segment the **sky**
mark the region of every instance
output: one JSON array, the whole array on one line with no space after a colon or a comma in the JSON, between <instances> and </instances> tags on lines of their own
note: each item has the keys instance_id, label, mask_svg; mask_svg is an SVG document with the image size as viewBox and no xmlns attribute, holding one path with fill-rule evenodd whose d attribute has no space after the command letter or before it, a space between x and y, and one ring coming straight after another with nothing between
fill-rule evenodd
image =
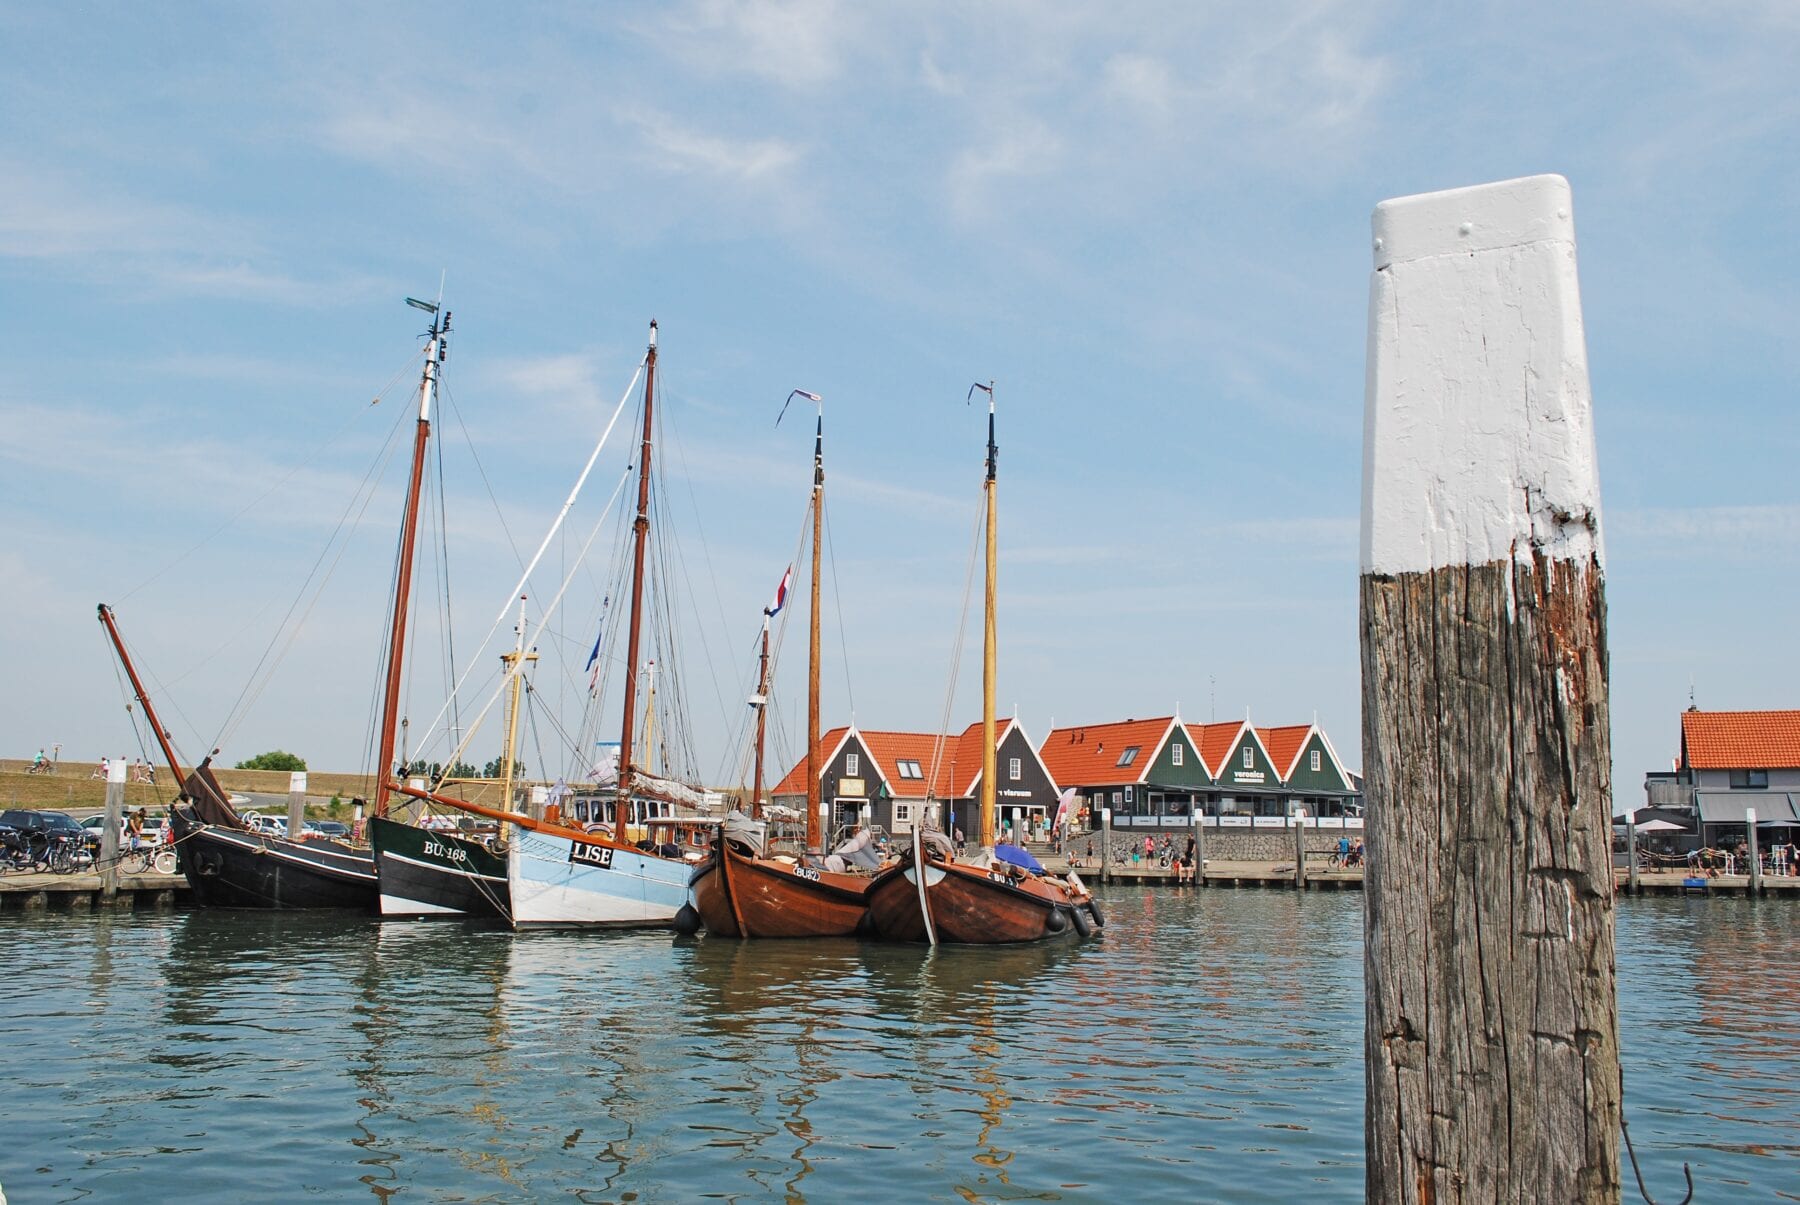
<instances>
[{"instance_id":1,"label":"sky","mask_svg":"<svg viewBox=\"0 0 1800 1205\"><path fill-rule=\"evenodd\" d=\"M721 785L739 771L760 613L799 546L810 479L810 408L774 420L792 388L822 394L827 437L824 723L925 730L979 717L978 616L955 651L980 488L984 415L964 400L971 381L996 381L1000 451L1000 707L1028 729L1152 716L1321 724L1348 765L1360 768L1357 567L1370 213L1385 198L1551 171L1571 180L1603 494L1616 807L1639 804L1644 771L1669 767L1681 710L1798 707L1796 398L1800 261L1800 7L1773 1L1618 4L701 2L652 5L10 4L0 9L0 515L0 755L137 755L139 740L93 607L110 602L185 756L219 745L226 764L280 747L324 771L365 769L424 315L402 299L442 297L454 315L406 696L410 748L437 749L448 680L472 664L458 707L481 710L510 627L483 643L627 386L658 319L663 531L687 738L701 776ZM560 767L578 732L611 551L595 552L542 635L526 757ZM630 439L618 431L525 593L539 615L591 530L610 549ZM798 755L804 716L804 563L780 639L773 760ZM474 761L498 751L491 719L470 740Z\"/></svg>"}]
</instances>

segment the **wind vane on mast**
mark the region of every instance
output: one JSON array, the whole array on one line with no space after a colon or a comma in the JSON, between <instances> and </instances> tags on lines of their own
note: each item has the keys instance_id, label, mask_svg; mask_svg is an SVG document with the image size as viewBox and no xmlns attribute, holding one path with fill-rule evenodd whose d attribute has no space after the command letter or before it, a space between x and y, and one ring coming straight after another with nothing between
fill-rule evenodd
<instances>
[{"instance_id":1,"label":"wind vane on mast","mask_svg":"<svg viewBox=\"0 0 1800 1205\"><path fill-rule=\"evenodd\" d=\"M822 395L803 390L795 389L790 392L778 416L776 426L778 427L789 405L795 396L803 397L815 403L822 403Z\"/></svg>"}]
</instances>

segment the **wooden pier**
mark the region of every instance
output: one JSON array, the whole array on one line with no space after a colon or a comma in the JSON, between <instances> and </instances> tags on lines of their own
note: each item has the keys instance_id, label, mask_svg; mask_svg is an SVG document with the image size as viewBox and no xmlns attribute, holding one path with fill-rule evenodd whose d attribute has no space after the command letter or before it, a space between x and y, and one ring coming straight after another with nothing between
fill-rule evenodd
<instances>
[{"instance_id":1,"label":"wooden pier","mask_svg":"<svg viewBox=\"0 0 1800 1205\"><path fill-rule=\"evenodd\" d=\"M106 897L100 874L10 873L0 877L0 912L39 910L77 911L169 908L190 902L191 889L183 875L152 873L139 875L121 874L116 894Z\"/></svg>"}]
</instances>

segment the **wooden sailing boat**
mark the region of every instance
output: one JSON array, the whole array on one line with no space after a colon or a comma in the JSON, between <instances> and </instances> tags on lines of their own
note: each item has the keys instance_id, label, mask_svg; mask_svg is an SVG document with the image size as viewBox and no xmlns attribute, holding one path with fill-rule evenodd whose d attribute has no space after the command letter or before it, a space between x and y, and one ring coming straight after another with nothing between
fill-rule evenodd
<instances>
[{"instance_id":1,"label":"wooden sailing boat","mask_svg":"<svg viewBox=\"0 0 1800 1205\"><path fill-rule=\"evenodd\" d=\"M210 755L186 776L129 659L109 607L100 605L100 617L183 793L170 818L180 866L200 904L260 908L349 908L375 912L378 899L378 877L373 851L332 840L280 837L251 830L238 816L212 773ZM419 390L419 409L396 570L377 775L376 816L385 816L390 791L408 606L426 448L440 367L446 357L451 315L437 304L409 298L407 303L432 315Z\"/></svg>"},{"instance_id":2,"label":"wooden sailing boat","mask_svg":"<svg viewBox=\"0 0 1800 1205\"><path fill-rule=\"evenodd\" d=\"M633 526L632 591L620 751L610 827L551 808L542 819L507 807L498 808L395 783L394 791L513 825L506 849L510 918L515 927L670 927L697 930L700 920L690 902L689 879L692 867L684 855L683 824L673 819L649 819L645 840L634 844L629 838L634 806L648 815L669 804L692 805L700 798L691 787L633 769L637 679L640 661L651 477L658 325L652 321L647 351L636 515Z\"/></svg>"},{"instance_id":3,"label":"wooden sailing boat","mask_svg":"<svg viewBox=\"0 0 1800 1205\"><path fill-rule=\"evenodd\" d=\"M380 814L370 819L369 835L379 880L379 905L382 916L510 916L510 893L505 852L484 840L401 822ZM537 652L524 649L524 601L522 597L514 648L501 656L508 679L501 768L501 798L509 809L512 803L518 716L523 677L514 670L523 663L537 661Z\"/></svg>"},{"instance_id":4,"label":"wooden sailing boat","mask_svg":"<svg viewBox=\"0 0 1800 1205\"><path fill-rule=\"evenodd\" d=\"M839 937L863 933L867 922L867 895L872 879L868 874L828 869L819 857L825 842L817 761L820 720L820 582L823 490L822 405L816 428L811 514L812 544L807 763L806 859L769 858L753 836L740 837L729 823L723 829L710 857L695 871L692 882L694 901L707 930L720 936L774 938ZM757 697L758 715L753 817L760 815L763 786L763 746L768 679L768 642L771 608L765 610ZM799 395L820 403L819 396L795 390L788 398Z\"/></svg>"},{"instance_id":5,"label":"wooden sailing boat","mask_svg":"<svg viewBox=\"0 0 1800 1205\"><path fill-rule=\"evenodd\" d=\"M1101 921L1086 886L1072 873L1065 879L1044 875L1022 850L995 848L996 728L995 715L997 542L995 410L992 383L972 386L987 393L989 404L986 474L984 479L986 557L983 686L983 764L980 790L979 851L969 862L954 861L952 844L941 834L915 827L911 847L897 864L879 875L869 890L869 921L874 933L888 940L984 944L1029 942L1072 932L1088 937Z\"/></svg>"}]
</instances>

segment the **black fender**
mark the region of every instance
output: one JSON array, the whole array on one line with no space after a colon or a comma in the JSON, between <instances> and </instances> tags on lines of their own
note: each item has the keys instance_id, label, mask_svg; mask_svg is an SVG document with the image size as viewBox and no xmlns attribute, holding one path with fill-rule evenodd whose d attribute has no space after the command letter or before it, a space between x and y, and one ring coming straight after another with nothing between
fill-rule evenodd
<instances>
[{"instance_id":1,"label":"black fender","mask_svg":"<svg viewBox=\"0 0 1800 1205\"><path fill-rule=\"evenodd\" d=\"M1082 939L1089 939L1093 933L1093 928L1081 907L1077 906L1070 909L1070 915L1074 923L1077 932Z\"/></svg>"},{"instance_id":2,"label":"black fender","mask_svg":"<svg viewBox=\"0 0 1800 1205\"><path fill-rule=\"evenodd\" d=\"M1085 905L1091 914L1095 928L1104 928L1106 923L1097 900L1091 899Z\"/></svg>"}]
</instances>

